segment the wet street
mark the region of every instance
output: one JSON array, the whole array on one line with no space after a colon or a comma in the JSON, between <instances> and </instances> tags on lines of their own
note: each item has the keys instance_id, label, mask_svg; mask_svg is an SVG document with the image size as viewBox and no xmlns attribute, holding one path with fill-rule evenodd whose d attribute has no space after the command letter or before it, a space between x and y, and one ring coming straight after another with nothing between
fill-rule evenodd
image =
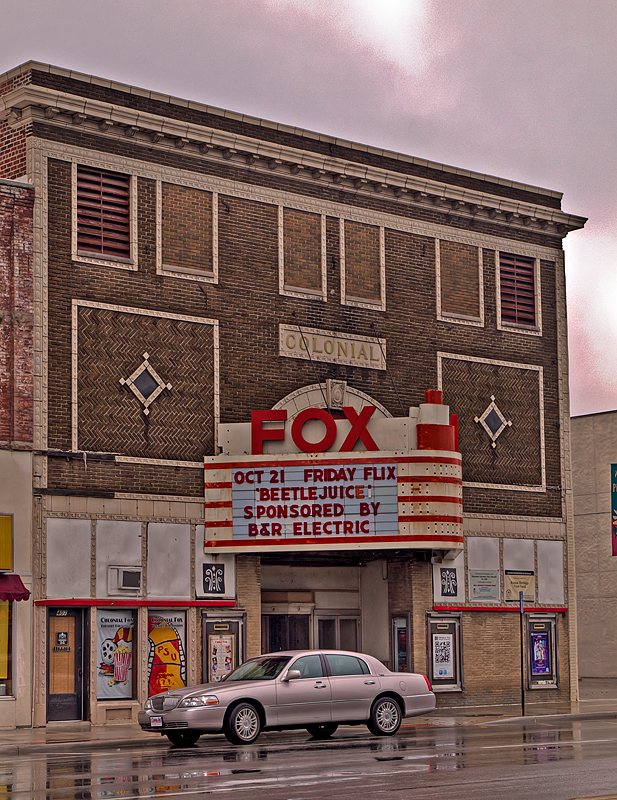
<instances>
[{"instance_id":1,"label":"wet street","mask_svg":"<svg viewBox=\"0 0 617 800\"><path fill-rule=\"evenodd\" d=\"M405 727L393 738L375 738L363 727L341 729L327 742L311 740L305 732L265 733L254 746L234 747L221 736L202 737L195 747L177 749L159 742L120 749L88 750L77 743L69 749L0 760L0 798L65 799L148 797L245 797L254 800L310 800L359 798L484 799L563 800L575 798L617 798L617 721L599 720L490 725Z\"/></svg>"}]
</instances>

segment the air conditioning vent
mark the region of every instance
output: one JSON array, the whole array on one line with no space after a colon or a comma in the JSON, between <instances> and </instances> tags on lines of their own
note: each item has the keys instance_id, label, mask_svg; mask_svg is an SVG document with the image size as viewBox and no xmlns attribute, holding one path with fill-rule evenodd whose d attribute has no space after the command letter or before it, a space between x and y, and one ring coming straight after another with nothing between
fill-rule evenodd
<instances>
[{"instance_id":1,"label":"air conditioning vent","mask_svg":"<svg viewBox=\"0 0 617 800\"><path fill-rule=\"evenodd\" d=\"M141 587L141 569L122 569L120 572L120 579L118 588L130 590L139 590Z\"/></svg>"},{"instance_id":2,"label":"air conditioning vent","mask_svg":"<svg viewBox=\"0 0 617 800\"><path fill-rule=\"evenodd\" d=\"M142 571L141 567L133 566L108 566L107 572L108 584L108 595L123 596L140 595L142 586Z\"/></svg>"}]
</instances>

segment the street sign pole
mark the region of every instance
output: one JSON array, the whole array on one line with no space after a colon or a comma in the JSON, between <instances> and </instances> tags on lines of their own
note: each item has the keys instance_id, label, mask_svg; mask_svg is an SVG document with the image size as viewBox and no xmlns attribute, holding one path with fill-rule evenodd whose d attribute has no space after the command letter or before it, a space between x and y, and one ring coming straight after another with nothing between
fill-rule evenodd
<instances>
[{"instance_id":1,"label":"street sign pole","mask_svg":"<svg viewBox=\"0 0 617 800\"><path fill-rule=\"evenodd\" d=\"M519 591L520 611L520 630L521 652L521 693L522 715L524 718L525 714L525 669L524 646L524 614L523 591Z\"/></svg>"}]
</instances>

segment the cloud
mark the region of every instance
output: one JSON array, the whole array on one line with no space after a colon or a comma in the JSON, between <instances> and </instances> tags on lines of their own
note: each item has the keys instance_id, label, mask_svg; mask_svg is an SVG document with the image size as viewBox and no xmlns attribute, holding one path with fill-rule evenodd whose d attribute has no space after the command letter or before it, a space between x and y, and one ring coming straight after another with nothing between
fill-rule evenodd
<instances>
[{"instance_id":1,"label":"cloud","mask_svg":"<svg viewBox=\"0 0 617 800\"><path fill-rule=\"evenodd\" d=\"M70 0L2 0L2 24L11 35L3 37L0 72L31 58L127 83L469 169L564 192L564 211L591 217L585 229L566 238L573 407L580 412L617 407L617 389L609 375L617 375L617 317L614 313L617 229L617 192L615 142L617 138L617 6L613 0L345 0L110 0L104 3Z\"/></svg>"}]
</instances>

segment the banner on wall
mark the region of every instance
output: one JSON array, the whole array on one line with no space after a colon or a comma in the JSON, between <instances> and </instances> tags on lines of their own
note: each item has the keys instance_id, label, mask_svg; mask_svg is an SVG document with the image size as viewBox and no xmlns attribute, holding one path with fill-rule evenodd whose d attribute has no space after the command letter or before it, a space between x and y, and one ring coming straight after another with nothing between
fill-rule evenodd
<instances>
[{"instance_id":1,"label":"banner on wall","mask_svg":"<svg viewBox=\"0 0 617 800\"><path fill-rule=\"evenodd\" d=\"M152 696L169 690L186 686L187 671L186 666L186 612L151 612L148 617L148 643L149 647L148 662L148 696Z\"/></svg>"},{"instance_id":2,"label":"banner on wall","mask_svg":"<svg viewBox=\"0 0 617 800\"><path fill-rule=\"evenodd\" d=\"M120 611L113 609L98 609L97 614L97 699L131 699L133 694L132 668L133 652L134 612L128 611Z\"/></svg>"},{"instance_id":3,"label":"banner on wall","mask_svg":"<svg viewBox=\"0 0 617 800\"><path fill-rule=\"evenodd\" d=\"M611 464L611 515L612 521L611 530L612 552L612 556L617 556L617 464Z\"/></svg>"}]
</instances>

